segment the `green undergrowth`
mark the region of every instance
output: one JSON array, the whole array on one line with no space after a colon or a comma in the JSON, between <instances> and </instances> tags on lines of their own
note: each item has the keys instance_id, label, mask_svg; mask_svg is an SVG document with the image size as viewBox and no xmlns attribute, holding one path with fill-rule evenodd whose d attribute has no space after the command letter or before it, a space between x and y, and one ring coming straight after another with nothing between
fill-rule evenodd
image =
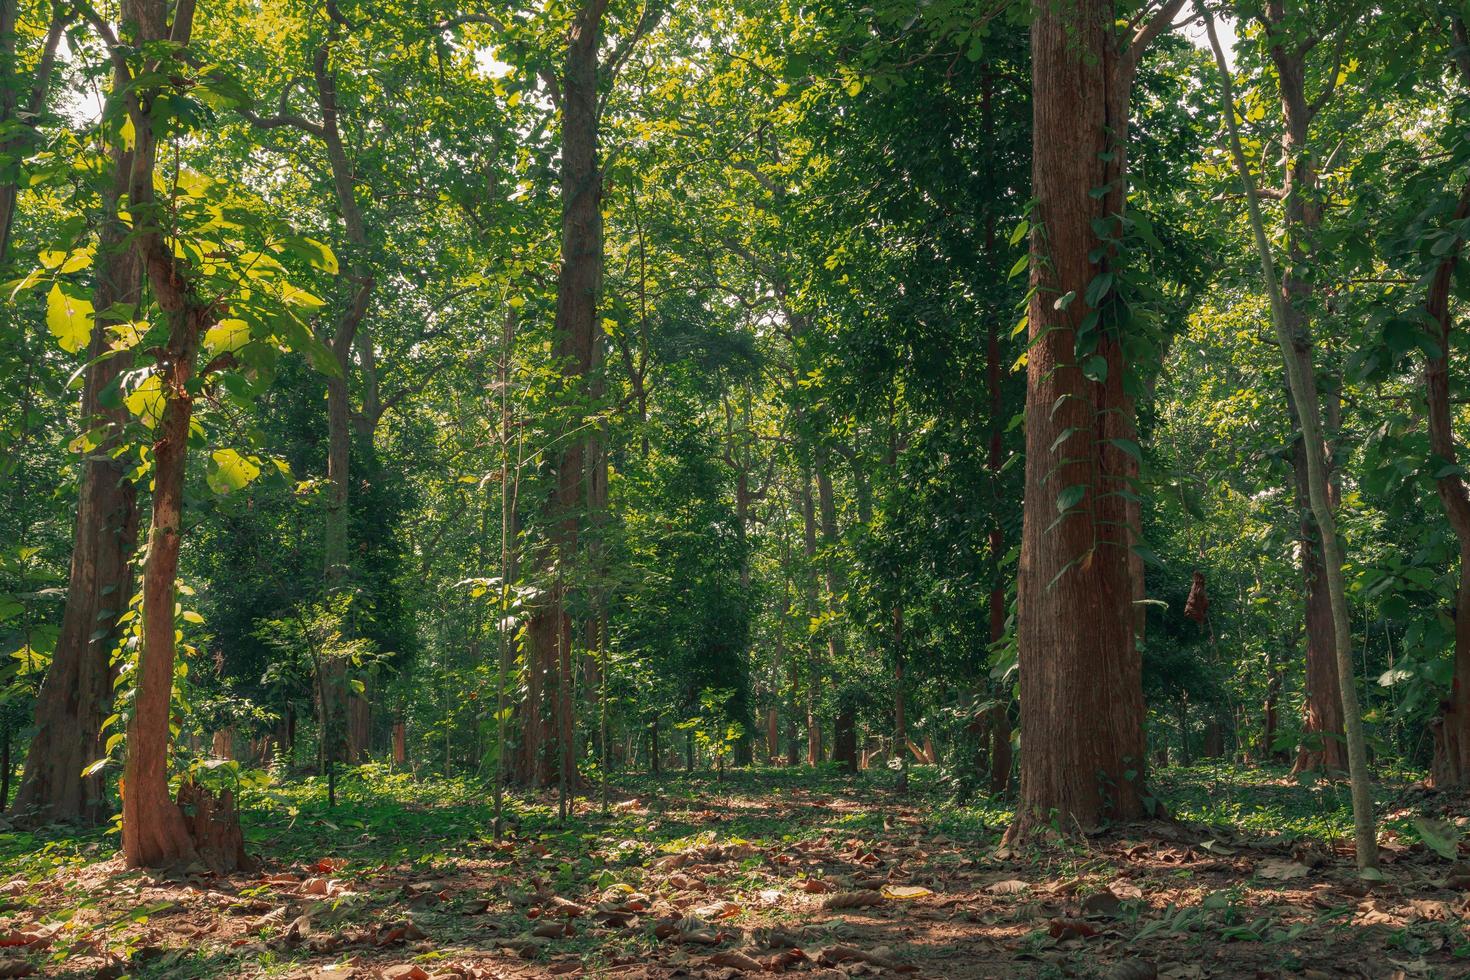
<instances>
[{"instance_id":1,"label":"green undergrowth","mask_svg":"<svg viewBox=\"0 0 1470 980\"><path fill-rule=\"evenodd\" d=\"M630 854L679 850L708 843L738 841L767 846L826 836L866 838L939 834L985 849L996 845L1011 817L1009 802L982 798L961 806L946 799L934 767L913 767L908 796L898 798L889 772L843 775L830 768L752 768L727 771L628 776L610 794L610 813L601 814L596 787L580 797L574 818L561 826L554 793L507 797L507 832L536 839L572 860L619 846ZM241 790L241 809L249 849L272 863L310 862L325 856L348 857L354 866L446 864L461 854L489 847L493 837L491 790L476 780L416 775L376 764L344 773L338 781L336 807L329 807L323 779L255 780ZM1153 774L1155 789L1176 818L1246 835L1285 835L1330 841L1350 837L1353 822L1345 784L1290 777L1286 770L1216 764L1166 769ZM58 828L0 833L0 872L7 877L41 878L115 855L116 833ZM1405 783L1384 781L1376 786L1381 813L1389 810Z\"/></svg>"}]
</instances>

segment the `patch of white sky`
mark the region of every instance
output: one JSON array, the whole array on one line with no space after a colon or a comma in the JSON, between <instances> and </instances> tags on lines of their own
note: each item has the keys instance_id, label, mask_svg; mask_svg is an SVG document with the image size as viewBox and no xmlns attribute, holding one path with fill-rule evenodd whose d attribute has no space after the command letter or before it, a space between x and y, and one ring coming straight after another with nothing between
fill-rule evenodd
<instances>
[{"instance_id":1,"label":"patch of white sky","mask_svg":"<svg viewBox=\"0 0 1470 980\"><path fill-rule=\"evenodd\" d=\"M1236 65L1236 57L1235 50L1237 43L1236 25L1233 19L1217 14L1215 18L1215 28L1227 64L1233 72ZM1183 28L1185 36L1196 46L1208 53L1212 51L1206 29L1202 21L1197 17L1190 20Z\"/></svg>"}]
</instances>

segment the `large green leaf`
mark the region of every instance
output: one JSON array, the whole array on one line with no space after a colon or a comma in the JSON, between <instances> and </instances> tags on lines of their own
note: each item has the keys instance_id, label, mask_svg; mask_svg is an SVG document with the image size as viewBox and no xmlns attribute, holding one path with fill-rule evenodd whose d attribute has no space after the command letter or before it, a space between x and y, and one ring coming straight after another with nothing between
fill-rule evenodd
<instances>
[{"instance_id":1,"label":"large green leaf","mask_svg":"<svg viewBox=\"0 0 1470 980\"><path fill-rule=\"evenodd\" d=\"M62 348L69 353L76 353L88 345L92 327L94 308L89 300L68 294L58 282L52 286L47 298L47 326Z\"/></svg>"}]
</instances>

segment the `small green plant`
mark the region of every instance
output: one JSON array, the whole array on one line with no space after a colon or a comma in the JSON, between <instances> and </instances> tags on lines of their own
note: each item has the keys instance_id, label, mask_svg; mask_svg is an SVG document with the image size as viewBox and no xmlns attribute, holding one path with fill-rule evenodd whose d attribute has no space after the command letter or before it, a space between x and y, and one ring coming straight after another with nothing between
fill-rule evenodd
<instances>
[{"instance_id":1,"label":"small green plant","mask_svg":"<svg viewBox=\"0 0 1470 980\"><path fill-rule=\"evenodd\" d=\"M728 704L736 693L734 689L705 688L700 695L700 711L694 717L679 723L676 728L691 732L698 749L709 754L714 762L718 780L722 782L726 760L730 757L744 733L744 726L729 717Z\"/></svg>"}]
</instances>

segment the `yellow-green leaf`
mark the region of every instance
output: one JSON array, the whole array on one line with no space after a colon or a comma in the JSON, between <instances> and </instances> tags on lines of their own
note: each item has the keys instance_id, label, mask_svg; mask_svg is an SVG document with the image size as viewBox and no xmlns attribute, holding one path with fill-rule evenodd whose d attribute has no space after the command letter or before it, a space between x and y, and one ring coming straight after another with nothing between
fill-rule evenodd
<instances>
[{"instance_id":1,"label":"yellow-green leaf","mask_svg":"<svg viewBox=\"0 0 1470 980\"><path fill-rule=\"evenodd\" d=\"M88 345L91 331L94 309L90 301L65 294L58 284L54 284L47 297L47 324L50 331L57 339L62 349L70 353L76 353Z\"/></svg>"}]
</instances>

